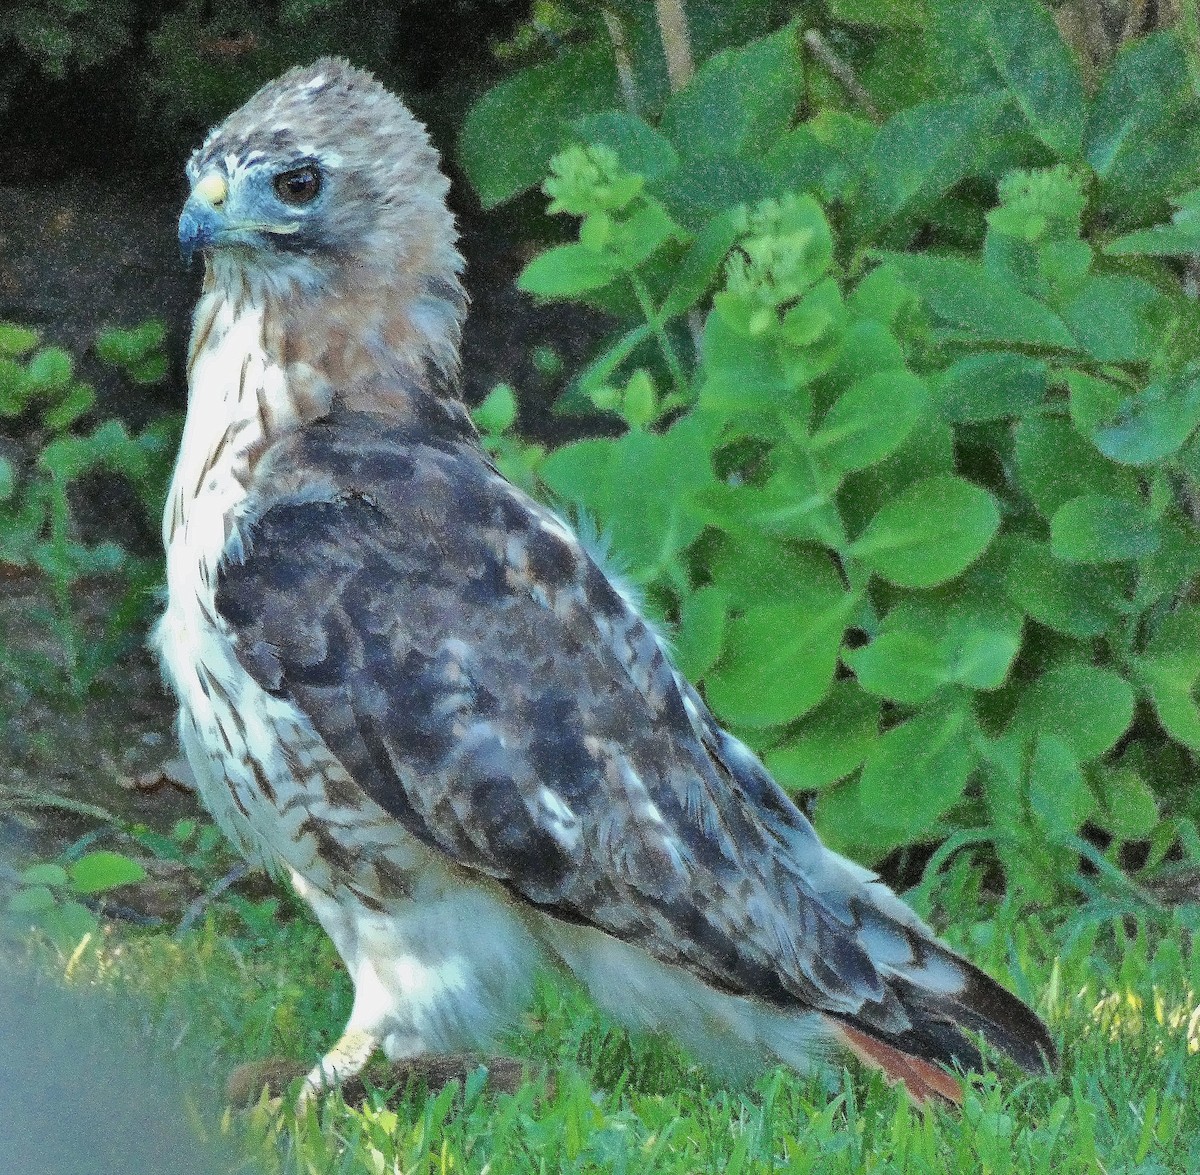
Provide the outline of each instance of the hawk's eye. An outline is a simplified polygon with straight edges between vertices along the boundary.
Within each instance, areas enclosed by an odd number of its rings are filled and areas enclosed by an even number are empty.
[[[321,190],[321,173],[315,165],[308,164],[279,174],[274,178],[274,187],[277,194],[284,203],[295,206],[307,204],[313,201]]]

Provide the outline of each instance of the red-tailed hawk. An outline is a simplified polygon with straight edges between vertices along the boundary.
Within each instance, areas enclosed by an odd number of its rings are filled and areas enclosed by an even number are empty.
[[[778,1060],[800,1068],[841,1044],[904,1082],[915,1099],[960,1096],[947,1068],[981,1063],[970,1031],[1037,1071],[1055,1056],[1047,1029],[1025,1005],[947,947],[872,873],[829,851],[752,753],[717,724],[660,639],[563,520],[503,480],[482,450],[453,385],[465,299],[446,182],[423,128],[371,75],[329,58],[274,80],[209,135],[187,166],[192,189],[179,222],[184,251],[202,250],[207,264],[190,347],[188,415],[164,521],[170,599],[156,639],[180,704],[179,733],[209,809],[246,853],[288,873],[332,938],[355,984],[347,1031],[306,1080],[310,1093],[355,1074],[378,1046],[395,1060],[483,1046],[520,1012],[543,959],[569,967],[603,1007],[637,1027],[671,1032],[696,1054],[738,1067]]]

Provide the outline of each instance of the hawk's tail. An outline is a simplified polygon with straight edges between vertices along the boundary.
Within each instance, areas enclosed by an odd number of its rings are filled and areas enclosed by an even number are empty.
[[[880,1069],[890,1082],[902,1081],[911,1097],[920,1106],[935,1098],[961,1105],[963,1087],[948,1069],[977,1070],[982,1066],[981,1053],[966,1033],[976,1033],[1027,1072],[1038,1073],[1058,1067],[1057,1051],[1046,1025],[1025,1003],[970,963],[942,947],[943,956],[962,976],[962,985],[951,990],[930,991],[900,976],[892,976],[888,984],[903,1006],[912,1026],[901,1032],[888,1033],[860,1018],[826,1016],[840,1041],[869,1066]]]

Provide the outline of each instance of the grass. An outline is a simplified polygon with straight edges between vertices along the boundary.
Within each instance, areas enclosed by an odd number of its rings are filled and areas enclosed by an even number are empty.
[[[348,1106],[336,1095],[300,1120],[265,1105],[238,1113],[217,1108],[225,1075],[242,1061],[276,1055],[312,1060],[335,1039],[349,1011],[351,991],[330,944],[286,896],[282,918],[272,905],[223,904],[205,923],[179,940],[163,934],[120,934],[54,964],[75,991],[120,990],[128,995],[124,1022],[107,1007],[103,1021],[115,1057],[113,1024],[127,1023],[122,1041],[139,1036],[176,1055],[194,1083],[188,1104],[210,1108],[182,1113],[180,1120],[235,1147],[234,1166],[243,1171],[320,1173],[569,1172],[992,1172],[1194,1172],[1200,1170],[1200,956],[1193,939],[1197,909],[1123,911],[1100,902],[1039,914],[1009,902],[984,908],[965,867],[954,870],[923,905],[951,942],[1032,1002],[1050,1022],[1064,1054],[1061,1074],[1031,1079],[1008,1067],[977,1080],[961,1112],[915,1113],[901,1094],[857,1068],[804,1078],[778,1069],[749,1087],[728,1089],[664,1040],[632,1038],[608,1022],[566,981],[546,977],[527,1020],[508,1040],[505,1052],[529,1059],[534,1076],[514,1096],[490,1092],[481,1072],[436,1094],[412,1087],[390,1100],[382,1089],[366,1105]]]

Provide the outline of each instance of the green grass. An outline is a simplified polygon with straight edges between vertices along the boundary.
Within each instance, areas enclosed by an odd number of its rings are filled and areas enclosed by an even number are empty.
[[[1051,1024],[1064,1052],[1061,1074],[1031,1079],[1008,1067],[978,1079],[960,1115],[940,1109],[922,1116],[895,1090],[857,1068],[804,1079],[778,1069],[749,1087],[728,1089],[664,1040],[632,1038],[601,1017],[579,992],[557,978],[542,982],[526,1023],[507,1042],[506,1053],[527,1058],[536,1076],[512,1096],[489,1092],[482,1073],[433,1095],[412,1087],[390,1101],[382,1090],[365,1106],[347,1106],[335,1095],[302,1120],[266,1107],[198,1116],[233,1139],[248,1171],[324,1173],[339,1172],[750,1172],[1194,1172],[1200,1169],[1200,958],[1193,939],[1197,910],[1124,912],[1098,902],[1040,915],[1011,902],[983,910],[966,869],[952,873],[925,909],[955,945],[1035,1004]],[[216,1106],[226,1073],[243,1061],[275,1055],[312,1060],[337,1037],[350,1008],[350,985],[325,936],[305,917],[239,919],[230,905],[178,942],[165,935],[127,935],[73,961],[71,984],[127,990],[158,1047],[175,1051],[203,1092],[198,1102]]]

